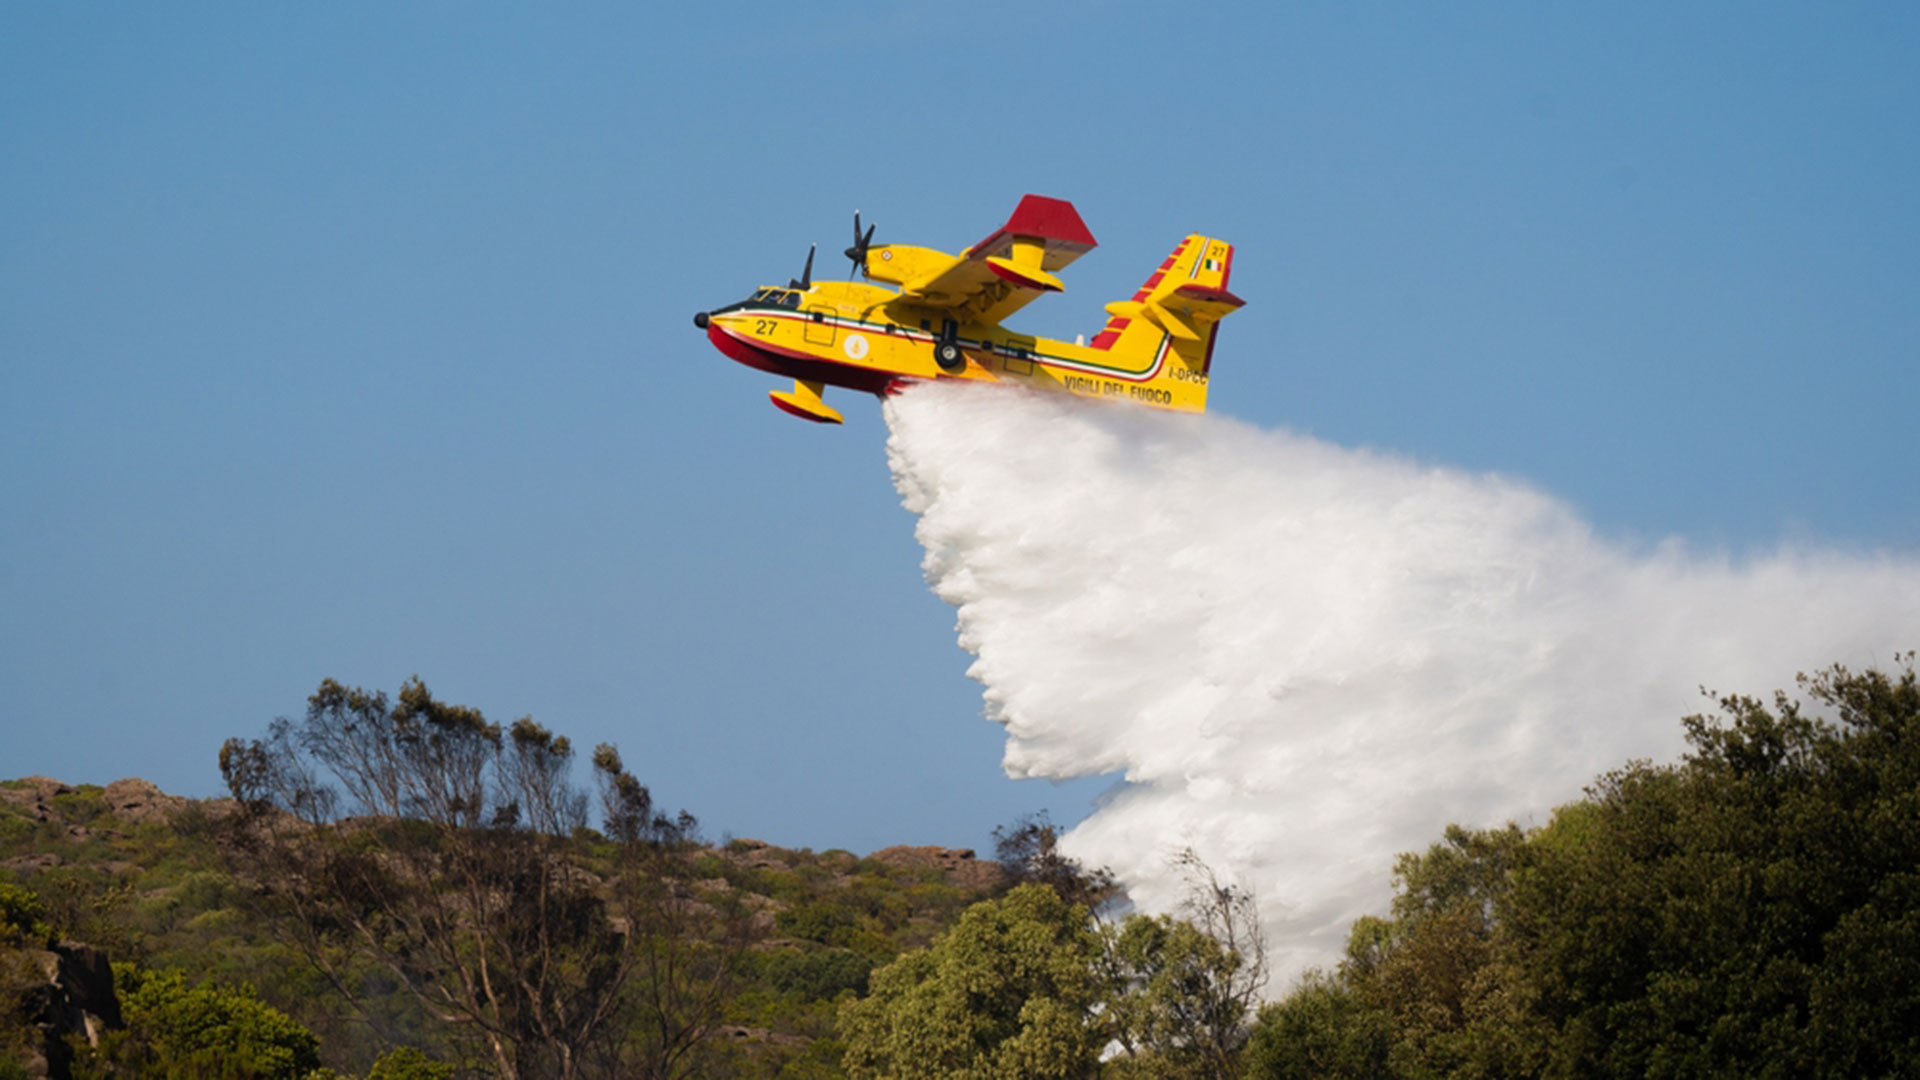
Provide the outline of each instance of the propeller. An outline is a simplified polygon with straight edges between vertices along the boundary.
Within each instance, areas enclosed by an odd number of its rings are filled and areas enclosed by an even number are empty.
[[[854,213],[854,243],[843,252],[854,263],[856,267],[864,276],[866,257],[872,241],[875,226],[868,226],[863,236],[860,214],[857,209]]]
[[[817,245],[810,245],[809,253],[800,279],[790,279],[789,288],[799,289],[803,291],[811,289],[811,274],[815,252]]]

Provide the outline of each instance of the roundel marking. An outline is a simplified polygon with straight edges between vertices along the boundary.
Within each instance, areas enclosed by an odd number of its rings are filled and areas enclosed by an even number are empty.
[[[869,343],[862,334],[846,334],[843,345],[844,352],[850,359],[858,361],[865,358],[869,350]]]

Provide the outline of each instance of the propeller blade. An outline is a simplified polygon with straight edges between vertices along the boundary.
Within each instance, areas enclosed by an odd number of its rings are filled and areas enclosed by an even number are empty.
[[[861,227],[861,216],[857,209],[854,213],[854,243],[843,252],[864,275],[866,257],[871,244],[875,226],[869,225],[863,235]]]
[[[809,253],[800,279],[790,279],[789,287],[805,291],[811,288],[811,274],[815,252],[817,245],[810,245]]]

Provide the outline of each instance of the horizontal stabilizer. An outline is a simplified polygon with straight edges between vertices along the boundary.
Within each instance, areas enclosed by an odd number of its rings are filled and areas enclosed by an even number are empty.
[[[1195,342],[1202,341],[1210,326],[1243,306],[1245,301],[1223,288],[1187,283],[1164,292],[1157,290],[1140,306],[1142,315],[1177,340]]]
[[[1144,306],[1146,316],[1174,338],[1183,341],[1196,342],[1202,340],[1202,332],[1194,326],[1184,311],[1177,311],[1160,303],[1150,302]]]
[[[1225,289],[1192,284],[1185,284],[1163,292],[1155,289],[1145,300],[1120,301],[1106,305],[1107,312],[1116,319],[1144,318],[1177,339],[1185,341],[1200,341],[1208,327],[1244,305],[1244,301]]]
[[[1189,283],[1181,285],[1164,297],[1157,299],[1161,305],[1174,312],[1184,314],[1202,322],[1218,321],[1244,305],[1246,301],[1224,288]]]

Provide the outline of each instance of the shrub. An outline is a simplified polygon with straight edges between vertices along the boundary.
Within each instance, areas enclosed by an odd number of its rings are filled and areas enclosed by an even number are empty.
[[[318,1039],[308,1028],[258,999],[247,986],[236,991],[207,983],[192,987],[180,971],[151,971],[128,964],[115,964],[115,976],[129,1037],[110,1050],[114,1064],[132,1066],[138,1076],[158,1072],[256,1077],[266,1080],[301,1080],[319,1068]]]
[[[42,947],[52,939],[54,933],[46,920],[48,911],[36,893],[21,887],[0,882],[0,946],[29,946]]]
[[[846,989],[863,996],[867,990],[869,973],[875,965],[873,959],[851,951],[835,949],[809,952],[787,951],[772,954],[766,961],[767,980],[781,992],[796,995],[807,1001],[831,999]]]
[[[454,1065],[436,1061],[415,1047],[399,1047],[380,1057],[368,1073],[366,1080],[450,1080],[456,1070]]]

